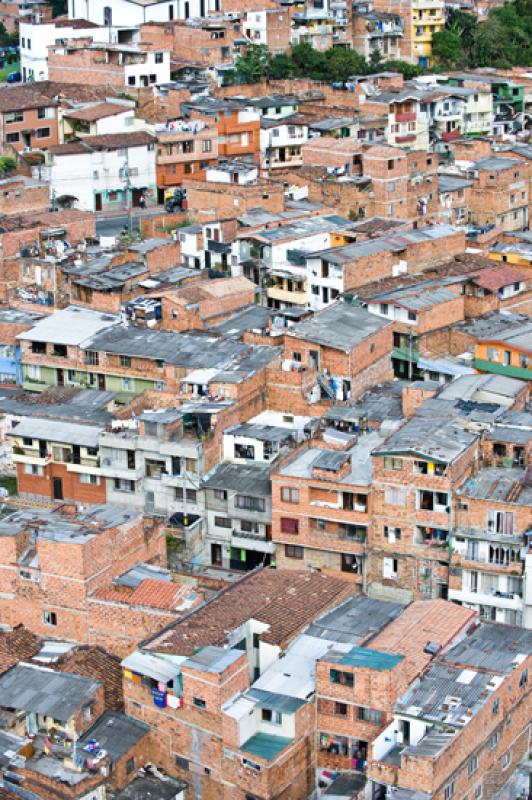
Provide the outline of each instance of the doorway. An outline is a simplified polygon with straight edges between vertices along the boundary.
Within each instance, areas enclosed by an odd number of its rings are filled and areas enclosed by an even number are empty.
[[[211,543],[211,562],[213,566],[222,566],[222,544]]]
[[[102,210],[102,197],[101,193],[96,193],[95,196],[95,211],[97,212]]]
[[[62,368],[58,368],[57,371],[57,385],[60,386],[64,386],[64,371]]]
[[[106,387],[105,384],[105,375],[101,374],[98,374],[98,388],[100,391],[104,391]]]
[[[63,491],[62,479],[54,476],[53,481],[53,500],[64,500]]]

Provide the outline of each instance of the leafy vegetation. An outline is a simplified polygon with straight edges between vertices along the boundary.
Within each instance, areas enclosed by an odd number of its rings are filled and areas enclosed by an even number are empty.
[[[444,31],[434,34],[432,42],[433,55],[437,66],[444,68],[455,67],[462,68],[466,67],[471,68],[489,66],[501,69],[517,66],[528,66],[532,64],[532,0],[515,0],[515,2],[505,2],[503,6],[491,9],[485,22],[479,23],[475,16],[458,10],[450,9]]]
[[[2,156],[0,159],[0,175],[4,175],[16,169],[17,163],[15,157],[6,156]]]
[[[343,48],[331,48],[322,52],[315,50],[310,43],[303,43],[293,47],[290,53],[272,55],[265,45],[252,45],[248,47],[246,55],[239,57],[230,82],[239,83],[255,83],[263,79],[278,80],[276,79],[306,77],[317,81],[332,82],[346,82],[351,75],[362,75],[381,70],[393,70],[401,73],[408,79],[423,72],[420,67],[401,61],[382,61],[379,52],[373,54],[370,62],[366,62],[364,58],[354,50]]]
[[[8,491],[10,495],[17,495],[17,478],[10,476],[4,476],[0,478],[0,486]]]

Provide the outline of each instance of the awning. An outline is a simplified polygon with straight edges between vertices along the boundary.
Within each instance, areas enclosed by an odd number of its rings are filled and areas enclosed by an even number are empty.
[[[136,651],[121,662],[123,668],[146,676],[158,681],[165,683],[176,678],[179,673],[178,666],[160,657],[148,654],[140,651]]]

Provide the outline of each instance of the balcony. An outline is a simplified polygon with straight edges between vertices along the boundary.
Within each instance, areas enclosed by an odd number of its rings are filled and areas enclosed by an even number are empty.
[[[459,602],[477,605],[485,605],[503,609],[520,611],[524,605],[520,594],[497,591],[491,592],[474,591],[470,589],[449,589],[449,600],[455,600]]]
[[[134,469],[129,469],[125,463],[120,463],[112,462],[110,458],[102,458],[100,471],[100,475],[107,478],[116,478],[135,481],[143,477],[143,473],[144,469],[143,464],[138,464]]]
[[[30,464],[37,466],[47,466],[52,460],[51,454],[47,454],[43,457],[39,456],[38,451],[33,452],[26,450],[21,453],[13,451],[12,456],[13,463]]]
[[[396,144],[412,142],[416,140],[416,135],[417,134],[413,133],[412,134],[402,135],[396,136],[395,139]]]
[[[442,109],[434,112],[434,119],[437,121],[445,121],[460,120],[462,117],[462,107],[456,107],[458,108]]]
[[[240,549],[253,550],[264,553],[273,554],[276,548],[275,542],[266,539],[259,534],[245,533],[241,531],[232,531],[230,542],[232,547]]]
[[[416,121],[417,115],[415,111],[411,112],[395,113],[395,122],[409,122]]]
[[[69,472],[83,474],[89,474],[98,476],[102,475],[102,472],[98,462],[96,459],[85,459],[81,458],[78,463],[67,463],[67,471]]]

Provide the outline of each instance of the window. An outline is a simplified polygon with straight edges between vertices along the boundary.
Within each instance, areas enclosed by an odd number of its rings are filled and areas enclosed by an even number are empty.
[[[470,759],[468,765],[468,776],[469,778],[477,771],[478,767],[478,755],[474,754]]]
[[[43,467],[31,464],[24,464],[23,467],[24,474],[43,477],[44,473]]]
[[[490,751],[494,750],[498,743],[500,739],[500,733],[497,729],[497,731],[493,732],[489,739],[489,749]]]
[[[201,699],[202,698],[193,697],[193,705],[198,708],[202,709],[206,709],[206,704],[205,700]]]
[[[99,356],[98,352],[94,351],[86,351],[85,360],[86,364],[91,365],[99,365]]]
[[[38,128],[36,133],[36,137],[39,139],[48,138],[50,137],[50,128],[48,127],[44,127],[42,128]]]
[[[31,345],[31,352],[35,354],[46,354],[46,343],[42,342],[32,342]]]
[[[134,771],[135,765],[135,761],[134,757],[131,757],[126,763],[126,773],[129,774]]]
[[[209,140],[204,140],[202,143],[202,152],[206,153],[211,152],[212,152],[212,140],[208,139]]]
[[[280,524],[281,532],[284,533],[293,534],[297,535],[299,532],[299,520],[291,518],[281,517]]]
[[[500,705],[500,701],[501,700],[497,699],[493,702],[492,707],[492,712],[494,715],[498,713]]]
[[[398,560],[394,558],[385,557],[383,560],[383,577],[386,578],[394,579],[398,577]]]
[[[384,526],[383,533],[384,537],[389,540],[390,543],[401,539],[401,532],[402,534],[401,528],[390,526]]]
[[[115,491],[129,493],[133,493],[135,490],[135,486],[134,481],[131,480],[115,478],[114,481],[114,487]]]
[[[261,712],[261,717],[263,721],[271,723],[271,724],[280,725],[282,724],[282,714],[278,711],[270,709],[263,708]]]
[[[24,111],[14,111],[6,114],[5,118],[6,124],[11,124],[17,122],[22,122],[24,119]]]
[[[121,355],[120,358],[120,366],[126,368],[132,367],[131,366],[131,358],[128,356]]]
[[[179,756],[175,756],[175,760],[176,766],[180,769],[184,771],[188,771],[189,769],[189,761],[183,757]]]
[[[455,790],[455,783],[453,779],[445,788],[444,793],[444,800],[449,800],[454,796]]]
[[[7,133],[6,136],[6,142],[11,143],[18,142],[19,140],[19,134],[18,132],[14,132],[12,133]]]
[[[47,111],[48,113],[48,109],[43,107],[44,108],[39,108],[38,111],[37,115],[38,119],[43,119],[47,117],[48,116]]]
[[[362,562],[360,558],[354,555],[350,554],[341,554],[341,571],[350,573],[355,574],[360,574],[362,571]]]
[[[147,478],[160,479],[162,474],[166,472],[166,462],[163,460],[145,458],[145,473]]]
[[[235,506],[238,508],[254,511],[265,512],[265,502],[264,498],[260,498],[244,495],[236,495],[235,502]]]
[[[482,784],[480,784],[475,788],[474,792],[474,796],[475,800],[479,800],[482,796],[483,792],[483,788]]]
[[[53,626],[57,626],[57,616],[55,612],[47,611],[43,611],[42,616],[42,620],[45,625]]]
[[[215,489],[213,493],[215,498],[219,500],[227,500],[227,491],[222,489]]]
[[[488,510],[488,518],[487,523],[488,531],[504,534],[513,534],[514,526],[514,513],[512,512]]]
[[[187,488],[186,491],[186,500],[190,502],[195,503],[197,498],[197,494],[196,490]],[[178,486],[175,490],[175,500],[183,500],[183,488]]]
[[[232,526],[232,520],[228,518],[216,516],[214,518],[214,523],[216,527],[223,528],[231,528]]]
[[[330,676],[330,681],[334,684],[345,686],[352,688],[354,685],[354,674],[352,673],[334,669],[330,669],[329,678]]]
[[[502,762],[502,769],[505,770],[508,768],[511,763],[512,757],[511,752],[507,752],[504,756]]]
[[[79,479],[81,484],[87,484],[99,486],[100,484],[100,480],[99,476],[85,473],[81,473]]]
[[[240,520],[240,530],[245,533],[259,533],[259,525],[258,523],[245,520]]]
[[[135,76],[128,76],[128,85],[131,86],[135,86]]]
[[[163,58],[164,56],[162,52],[156,52],[154,56],[155,63],[161,64],[162,62],[163,64]]]
[[[405,506],[406,502],[406,490],[403,488],[385,488],[384,499],[386,504],[398,506]]]
[[[520,677],[519,684],[519,688],[524,688],[528,683],[528,669],[525,669],[521,675]]]
[[[299,559],[303,559],[303,547],[294,545],[285,545],[285,557],[290,558]]]
[[[348,709],[347,704],[340,702],[335,702],[334,713],[337,716],[341,716],[346,717]]]
[[[299,491],[297,488],[287,487],[281,487],[281,498],[283,502],[292,503],[296,504],[299,503]]]
[[[388,456],[384,456],[384,468],[394,470],[402,470],[403,460],[399,458]]]
[[[379,724],[382,720],[382,712],[380,711],[369,708],[359,707],[358,710],[358,720]]]
[[[33,445],[33,439],[28,437],[23,437],[23,445],[25,446],[32,447]]]

